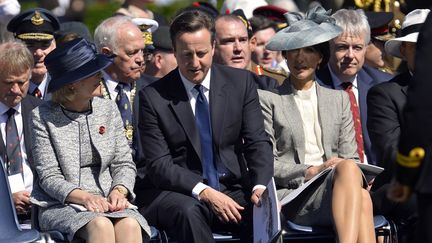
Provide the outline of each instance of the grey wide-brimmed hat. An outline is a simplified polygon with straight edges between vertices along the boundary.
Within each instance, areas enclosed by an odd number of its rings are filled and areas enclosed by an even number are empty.
[[[268,50],[278,51],[298,49],[300,48],[312,46],[318,44],[331,40],[341,34],[343,30],[335,24],[334,18],[330,16],[331,9],[327,11],[320,6],[316,6],[308,11],[304,17],[298,13],[294,13],[288,12],[284,14],[289,26],[281,30],[274,35],[266,46]]]

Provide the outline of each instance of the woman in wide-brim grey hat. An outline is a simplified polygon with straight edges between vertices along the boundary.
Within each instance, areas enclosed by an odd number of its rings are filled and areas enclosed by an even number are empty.
[[[325,64],[328,57],[328,41],[342,33],[342,29],[334,24],[334,19],[320,6],[308,11],[305,17],[294,13],[285,13],[289,26],[276,34],[267,45],[267,49],[282,51],[290,70],[290,75],[278,89],[278,94],[259,90],[260,100],[265,120],[265,127],[273,144],[274,152],[274,176],[278,189],[278,196],[281,200],[295,189],[311,179],[319,178],[307,188],[289,204],[283,206],[282,211],[287,218],[297,224],[316,226],[333,226],[336,230],[339,242],[375,242],[373,215],[371,200],[361,171],[356,164],[359,160],[349,98],[345,91],[333,90],[319,86],[315,79],[315,70]]]
[[[140,242],[149,239],[150,229],[144,217],[129,202],[136,197],[133,191],[136,173],[136,167],[132,159],[131,150],[126,139],[122,120],[117,106],[113,101],[99,98],[100,89],[101,71],[113,62],[104,55],[96,54],[95,46],[81,38],[66,43],[50,53],[44,61],[52,78],[47,90],[52,93],[52,100],[33,110],[31,119],[32,131],[32,146],[34,166],[38,176],[38,180],[32,193],[32,202],[39,206],[38,222],[41,229],[45,231],[56,230],[68,235],[68,240],[83,239],[87,242]]]

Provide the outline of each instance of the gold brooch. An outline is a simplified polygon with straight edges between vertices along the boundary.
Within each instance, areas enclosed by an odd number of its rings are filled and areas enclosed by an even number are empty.
[[[44,20],[41,16],[41,14],[37,11],[36,10],[34,15],[31,19],[32,24],[37,25],[42,25],[44,21]]]

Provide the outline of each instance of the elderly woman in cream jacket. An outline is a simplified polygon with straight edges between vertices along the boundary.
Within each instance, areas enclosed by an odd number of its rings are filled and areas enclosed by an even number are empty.
[[[100,88],[101,70],[111,64],[110,60],[102,55],[96,55],[91,44],[80,38],[67,43],[56,49],[47,56],[45,62],[52,78],[48,88],[52,95],[52,101],[46,103],[33,111],[32,116],[33,138],[33,152],[38,181],[31,197],[41,206],[38,217],[41,230],[58,230],[68,235],[69,240],[81,238],[89,242],[142,242],[142,228],[145,232],[144,239],[148,239],[150,231],[146,221],[141,215],[129,202],[134,199],[133,187],[135,182],[136,168],[131,156],[131,151],[125,137],[122,120],[117,107],[113,101],[98,98]]]
[[[287,208],[282,210],[286,217],[299,224],[308,225],[333,226],[336,230],[339,242],[375,242],[371,200],[365,186],[361,171],[356,164],[358,158],[349,98],[344,91],[331,90],[320,86],[315,81],[315,69],[325,64],[328,53],[328,45],[327,41],[339,35],[342,31],[324,9],[318,7],[309,11],[304,19],[295,13],[286,13],[289,26],[278,32],[270,41],[266,47],[271,50],[283,51],[291,74],[278,89],[278,94],[267,91],[259,91],[261,105],[265,119],[265,128],[273,143],[275,180],[280,199],[325,169],[332,168],[328,174],[297,197],[297,208]]]

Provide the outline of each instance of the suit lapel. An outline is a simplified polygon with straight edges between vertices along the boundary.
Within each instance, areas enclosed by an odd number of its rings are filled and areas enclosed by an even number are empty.
[[[222,136],[222,130],[224,123],[225,119],[224,118],[226,114],[226,107],[227,103],[226,94],[230,89],[226,87],[227,85],[227,79],[219,77],[216,71],[214,66],[211,71],[210,90],[209,100],[210,104],[210,117],[211,121],[213,141],[217,147],[220,143],[220,140]]]
[[[297,152],[297,154],[301,164],[304,164],[305,154],[305,140],[303,127],[303,123],[301,117],[300,112],[295,102],[294,97],[293,90],[292,90],[290,82],[284,82],[280,88],[281,93],[280,97],[283,109],[283,112],[287,121],[289,125],[292,129],[292,133],[293,135],[292,139]]]
[[[367,120],[367,102],[366,104],[367,93],[371,85],[372,79],[372,77],[367,74],[362,68],[358,73],[357,78],[357,82],[359,106],[361,120],[363,136],[365,136],[366,133],[367,135],[367,126],[366,128]]]
[[[200,145],[199,136],[195,123],[195,118],[190,105],[189,98],[187,94],[184,86],[181,80],[178,69],[170,73],[171,77],[166,79],[167,91],[169,96],[171,96],[170,102],[169,106],[173,109],[175,115],[178,119],[186,134],[191,143],[200,159],[201,159],[201,149]]]
[[[329,109],[332,109],[333,106],[332,101],[333,97],[331,95],[327,95],[324,88],[317,84],[316,85],[317,93],[318,113],[322,135],[322,143],[324,151],[325,156],[329,159],[327,155],[332,155],[331,146],[332,142],[331,139],[334,135],[332,133],[334,124],[332,114]]]
[[[30,118],[29,120],[30,113],[31,111],[34,107],[30,104],[28,99],[24,99],[21,104],[22,104],[22,115],[23,123],[24,141],[25,147],[28,155],[27,157],[27,161],[31,163],[32,162],[31,149],[31,133],[29,125]]]
[[[6,159],[6,150],[5,143],[3,139],[3,135],[0,129],[1,142],[0,145],[0,154],[4,163],[5,163]]]
[[[407,95],[408,89],[408,85],[410,82],[412,78],[412,76],[408,71],[401,75],[400,82],[398,82],[401,87],[401,91],[406,97]]]

